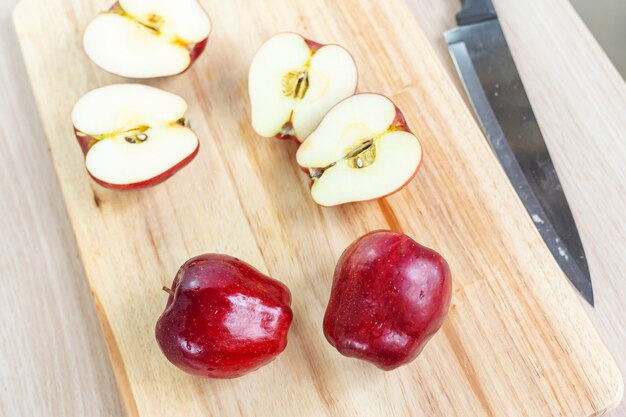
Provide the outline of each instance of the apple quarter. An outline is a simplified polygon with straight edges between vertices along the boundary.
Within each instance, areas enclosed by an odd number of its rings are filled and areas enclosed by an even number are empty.
[[[211,27],[209,18],[196,0],[121,0],[108,11],[100,14],[87,25],[83,37],[83,43],[85,51],[89,58],[100,67],[114,74],[130,78],[149,78],[175,75],[185,71],[205,48]]]
[[[195,133],[190,129],[186,118],[187,104],[184,99],[176,95],[153,87],[136,84],[116,84],[94,90],[83,96],[76,104],[72,113],[72,120],[77,138],[85,154],[85,164],[88,172],[95,181],[104,186],[114,189],[128,189],[139,188],[158,184],[168,178],[192,160],[198,152],[199,142]]]
[[[380,198],[398,191],[416,175],[422,160],[422,149],[418,140],[408,129],[401,113],[390,99],[380,94],[364,93],[349,97],[332,108],[317,127],[300,146],[297,152],[297,163],[307,170],[312,178],[311,192],[314,201],[323,206],[333,206],[351,202],[362,201]]]
[[[295,33],[281,33],[272,37],[261,46],[252,62],[249,74],[249,90],[253,128],[262,137],[294,138],[301,141],[313,131],[327,111],[337,103],[355,92],[358,78],[356,65],[351,55],[343,47],[336,45],[321,45],[306,39]]]

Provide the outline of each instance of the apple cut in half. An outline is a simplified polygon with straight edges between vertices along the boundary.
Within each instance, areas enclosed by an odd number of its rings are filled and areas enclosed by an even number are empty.
[[[295,33],[281,33],[272,37],[262,45],[253,59],[249,74],[249,93],[251,102],[252,124],[255,131],[261,136],[288,139],[293,138],[301,142],[313,131],[330,108],[355,92],[358,76],[355,61],[347,50],[337,45],[323,45],[310,41]]]
[[[308,172],[312,179],[311,193],[315,202],[323,206],[333,206],[351,202],[363,201],[381,198],[400,190],[416,175],[422,160],[422,149],[418,140],[409,130],[402,114],[390,99],[379,94],[364,93],[352,96],[339,103],[328,112],[319,125],[301,145],[297,152],[297,163]]]
[[[181,97],[156,88],[137,84],[117,84],[100,88],[89,92],[76,103],[72,113],[72,120],[76,136],[85,156],[86,169],[92,178],[101,185],[108,188],[120,190],[129,190],[153,186],[166,180],[191,161],[198,154],[199,144],[197,136],[190,128],[186,118],[187,104]]]
[[[125,77],[142,79],[175,75],[183,72],[190,67],[205,48],[211,28],[210,20],[196,0],[120,0],[109,11],[100,14],[88,24],[84,33],[83,41],[84,49],[91,60],[106,71]]]

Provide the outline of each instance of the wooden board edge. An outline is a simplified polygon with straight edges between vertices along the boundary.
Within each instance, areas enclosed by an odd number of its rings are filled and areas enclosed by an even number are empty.
[[[21,16],[22,12],[21,9],[26,6],[23,5],[29,1],[30,0],[18,0],[16,4],[14,6],[12,12],[12,22],[14,27],[17,33],[18,27],[17,23],[21,20]],[[20,39],[19,35],[18,37],[18,41]],[[20,45],[20,50],[21,48],[21,43]]]
[[[605,364],[607,371],[606,375],[607,379],[607,385],[614,388],[613,393],[608,392],[607,398],[598,398],[598,412],[592,416],[602,416],[617,408],[623,400],[624,394],[625,375],[622,374],[617,362],[600,336],[596,328],[584,309],[583,305],[580,305],[580,311],[588,322],[603,349],[606,356],[610,363]],[[446,65],[442,60],[439,54],[437,54],[434,46],[420,25],[418,20],[409,6],[409,0],[403,0],[406,10],[421,33],[442,76],[454,91],[458,97],[458,101],[463,104],[469,114],[468,117],[483,136],[484,134],[474,113],[470,107],[465,94],[460,90],[452,77],[446,69]],[[537,230],[534,226],[533,222],[532,227],[538,238],[544,246],[544,252],[555,262],[555,270],[559,271],[562,280],[567,281],[567,284],[571,286],[568,278],[562,271],[560,267],[553,258],[547,245]],[[511,187],[512,192],[525,213],[526,210],[513,187],[507,177],[507,182]],[[572,286],[571,290],[573,298],[578,298],[578,293]],[[500,165],[495,153],[491,153],[498,166]],[[501,168],[501,175],[506,177],[506,173]],[[577,13],[571,4],[570,4],[573,13]],[[529,217],[529,222],[532,222]]]
[[[615,394],[609,405],[598,415],[602,415],[615,409],[620,405],[623,399],[624,393],[624,379],[613,357],[613,362],[612,367],[614,371],[613,377],[615,378],[616,388]]]
[[[126,370],[122,356],[103,308],[96,294],[91,286],[90,281],[85,271],[85,276],[91,297],[90,298],[96,314],[106,348],[108,357],[114,373],[118,391],[123,402],[125,411],[128,417],[141,417],[132,391],[132,387]],[[24,9],[30,6],[27,4],[33,0],[19,0],[13,8],[11,20],[18,37],[19,46],[22,53],[22,59],[24,59],[24,51],[20,29],[19,22],[26,18]],[[60,183],[60,179],[54,161],[54,153],[50,152],[50,157],[53,161],[54,171],[56,179],[59,183],[60,195],[63,200],[64,208],[67,214],[67,207],[65,202],[66,196],[63,188]],[[74,241],[77,242],[76,230],[70,218],[70,225]],[[29,68],[26,64],[26,70],[29,80],[29,84],[33,87]],[[36,99],[35,101],[38,112],[37,117],[41,120],[41,109]],[[83,255],[79,244],[78,246],[81,263],[84,268]],[[46,142],[50,142],[45,127],[43,128]]]
[[[107,347],[108,356],[112,366],[116,380],[117,386],[128,417],[141,417],[134,397],[130,380],[127,373],[123,358],[111,327],[107,318],[103,307],[96,293],[90,290],[101,329],[103,333],[104,341]]]

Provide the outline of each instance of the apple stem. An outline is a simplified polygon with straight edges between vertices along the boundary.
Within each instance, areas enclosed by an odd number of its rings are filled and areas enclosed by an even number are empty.
[[[174,296],[175,294],[171,289],[165,286],[161,288],[164,290],[162,291],[164,291],[169,294],[169,295]]]

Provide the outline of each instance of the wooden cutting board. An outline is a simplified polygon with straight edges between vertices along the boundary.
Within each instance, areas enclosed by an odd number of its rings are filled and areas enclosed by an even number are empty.
[[[540,238],[480,132],[403,1],[323,0],[201,1],[213,20],[213,32],[206,52],[191,70],[178,77],[148,82],[181,95],[190,103],[190,119],[201,140],[201,152],[194,162],[169,181],[153,189],[120,193],[98,187],[86,176],[81,152],[73,137],[70,115],[74,102],[92,88],[125,81],[92,65],[81,50],[81,33],[88,20],[110,5],[108,1],[23,0],[16,9],[14,18],[32,85],[118,382],[129,416],[455,416],[600,416],[620,400],[624,386],[618,370],[584,314],[577,297]],[[267,37],[279,31],[296,31],[321,43],[338,42],[352,51],[360,70],[359,90],[385,93],[397,103],[425,148],[425,161],[417,178],[402,192],[380,201],[327,209],[316,206],[309,196],[308,181],[294,162],[296,144],[257,137],[251,129],[247,92],[247,71],[254,52]],[[336,260],[349,243],[367,231],[382,228],[401,230],[446,255],[454,276],[453,303],[445,325],[413,364],[387,374],[363,362],[341,357],[323,338],[321,323]],[[287,349],[275,362],[246,377],[229,381],[201,380],[181,373],[164,359],[153,338],[154,324],[164,307],[167,295],[162,292],[185,259],[206,252],[221,252],[240,257],[291,287],[295,317]]]

